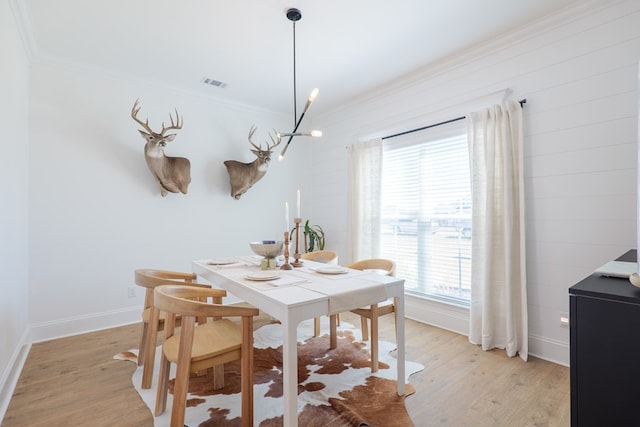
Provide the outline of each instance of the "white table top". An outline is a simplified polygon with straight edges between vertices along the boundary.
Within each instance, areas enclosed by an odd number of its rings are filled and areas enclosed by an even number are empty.
[[[304,266],[288,270],[261,270],[260,265],[261,257],[247,256],[238,256],[223,259],[218,262],[234,262],[226,265],[215,265],[213,260],[201,260],[192,262],[194,272],[210,280],[212,276],[221,281],[219,285],[238,297],[261,308],[271,315],[281,320],[283,309],[290,309],[303,304],[311,311],[302,320],[328,314],[332,314],[383,301],[392,296],[397,296],[397,287],[403,288],[404,280],[371,272],[354,270],[343,268],[348,273],[340,274],[324,274],[319,272],[328,265],[304,259]],[[249,275],[271,274],[277,275],[279,279],[259,281],[247,279]],[[317,309],[308,305],[316,305]],[[262,304],[258,304],[258,299]]]

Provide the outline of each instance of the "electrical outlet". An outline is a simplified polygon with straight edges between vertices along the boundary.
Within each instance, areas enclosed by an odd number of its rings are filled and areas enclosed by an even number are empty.
[[[133,298],[136,297],[136,290],[134,286],[129,286],[128,289],[128,296],[129,298]]]
[[[566,328],[569,326],[569,314],[565,312],[561,312],[560,315],[560,326]]]

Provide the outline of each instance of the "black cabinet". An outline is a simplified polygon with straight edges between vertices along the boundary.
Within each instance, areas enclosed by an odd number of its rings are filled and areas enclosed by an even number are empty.
[[[635,287],[626,279],[606,277],[594,273],[569,289],[570,299],[570,347],[571,425],[583,427],[592,426],[640,426],[640,289]],[[617,260],[636,262],[636,250],[631,250]]]

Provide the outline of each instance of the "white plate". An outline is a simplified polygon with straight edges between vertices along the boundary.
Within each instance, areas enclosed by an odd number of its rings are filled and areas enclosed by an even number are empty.
[[[265,272],[263,273],[254,273],[246,275],[245,278],[249,280],[258,281],[265,281],[279,279],[281,276],[278,274],[271,272]]]
[[[349,271],[341,267],[337,267],[327,266],[325,267],[320,267],[316,269],[316,272],[323,274],[344,274],[348,272]]]
[[[229,265],[238,262],[233,259],[214,259],[209,262],[210,265]]]

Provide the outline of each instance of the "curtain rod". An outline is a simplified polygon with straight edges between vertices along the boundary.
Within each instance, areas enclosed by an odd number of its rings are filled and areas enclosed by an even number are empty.
[[[439,126],[443,125],[462,120],[463,120],[467,117],[465,116],[455,118],[451,119],[441,122],[409,130],[394,134],[382,137],[381,139],[384,140],[420,131]],[[521,108],[527,101],[525,98],[519,101]]]

